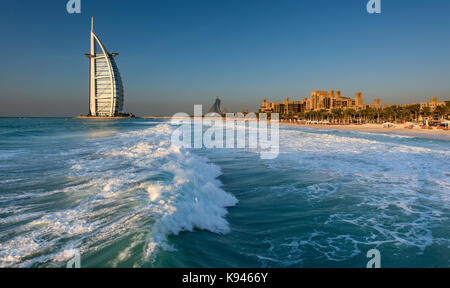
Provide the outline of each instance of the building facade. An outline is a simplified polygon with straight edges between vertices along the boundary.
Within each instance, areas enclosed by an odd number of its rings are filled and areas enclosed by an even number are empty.
[[[263,100],[262,107],[260,108],[260,112],[263,113],[277,113],[281,114],[296,113],[300,113],[305,112],[310,109],[309,108],[308,104],[310,103],[304,99],[305,100],[297,101],[291,101],[288,97],[284,102],[278,103],[273,103],[269,102],[268,103],[266,99]]]
[[[99,39],[93,30],[93,18],[92,20],[90,38],[90,53],[84,55],[90,59],[90,116],[103,117],[111,117],[118,116],[123,113],[124,99],[124,90],[121,76],[114,58],[118,53],[109,53],[105,46]]]
[[[312,91],[309,98],[305,98],[299,101],[291,101],[288,97],[284,102],[276,103],[270,103],[265,98],[259,111],[262,113],[277,113],[281,114],[298,113],[303,113],[313,111],[331,111],[334,109],[340,109],[344,110],[348,109],[361,110],[369,107],[376,108],[381,108],[381,103],[380,99],[375,99],[374,104],[370,105],[365,104],[362,96],[362,92],[357,92],[354,99],[347,97],[343,97],[341,91],[336,91],[333,90],[329,91]]]
[[[436,97],[430,99],[430,102],[424,102],[420,103],[421,110],[427,107],[429,107],[431,112],[433,112],[435,111],[437,107],[442,106],[446,106],[446,102],[438,102]]]

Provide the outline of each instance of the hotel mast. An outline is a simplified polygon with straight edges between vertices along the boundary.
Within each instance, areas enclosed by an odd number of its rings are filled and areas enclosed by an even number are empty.
[[[86,54],[84,55],[90,59],[90,116],[105,117],[111,117],[118,116],[123,112],[124,92],[122,80],[114,58],[119,53],[109,53],[105,47],[94,32],[93,17],[91,20],[90,47],[90,54]]]

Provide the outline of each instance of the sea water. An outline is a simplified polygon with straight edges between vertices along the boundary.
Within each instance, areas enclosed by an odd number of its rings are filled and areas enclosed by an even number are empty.
[[[171,145],[171,135],[177,127],[164,120],[116,120],[34,119],[0,118],[0,267],[65,267],[72,256],[68,251],[79,251],[81,267],[366,267],[368,250],[379,249],[382,267],[450,267],[450,141],[351,131],[318,130],[296,127],[281,127],[278,158],[264,161],[256,151],[245,149],[179,149]]]

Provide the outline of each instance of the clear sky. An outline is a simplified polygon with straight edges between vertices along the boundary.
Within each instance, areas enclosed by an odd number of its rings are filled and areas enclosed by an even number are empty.
[[[95,16],[95,30],[110,52],[120,52],[117,61],[125,86],[125,110],[140,115],[154,115],[184,112],[192,113],[194,104],[212,105],[217,96],[229,111],[240,111],[244,108],[255,111],[264,97],[277,102],[287,97],[298,99],[308,97],[312,90],[342,90],[344,96],[354,96],[355,92],[362,90],[366,103],[372,103],[374,98],[381,98],[383,104],[419,102],[434,96],[442,100],[450,100],[450,0],[382,0],[382,15],[369,15],[366,10],[367,0],[210,0],[206,1],[194,0],[82,0],[82,14],[72,16],[66,12],[66,0],[16,0],[2,1],[0,9],[0,116],[73,116],[88,112],[89,61],[82,55],[89,50],[90,17]]]

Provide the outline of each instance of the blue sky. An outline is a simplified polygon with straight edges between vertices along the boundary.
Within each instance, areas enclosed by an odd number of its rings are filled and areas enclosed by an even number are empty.
[[[382,0],[382,15],[371,15],[366,12],[366,0],[294,0],[290,1],[240,0],[177,0],[82,0],[82,14],[72,16],[65,11],[66,0],[32,1],[26,0],[2,1],[0,12],[0,50],[2,57],[0,72],[0,116],[72,116],[88,112],[88,60],[82,55],[89,50],[90,17],[94,15],[96,32],[110,51],[121,53],[116,59],[124,81],[126,97],[126,110],[141,115],[172,114],[178,112],[192,112],[194,104],[211,105],[216,97],[220,97],[228,110],[239,111],[243,109],[256,110],[263,98],[276,101],[286,98],[301,99],[308,96],[311,90],[341,90],[345,96],[354,96],[355,92],[362,91],[366,102],[371,104],[374,98],[381,98],[384,104],[419,102],[434,96],[442,100],[450,100],[450,2],[445,0]]]

